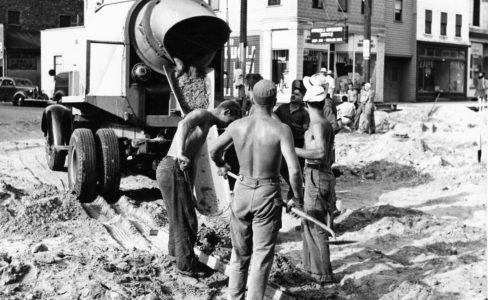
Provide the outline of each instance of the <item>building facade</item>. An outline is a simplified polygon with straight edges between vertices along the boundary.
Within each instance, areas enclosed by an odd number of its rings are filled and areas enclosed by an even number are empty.
[[[419,0],[417,4],[417,85],[417,100],[433,101],[439,93],[442,97],[454,100],[463,100],[467,98],[469,65],[468,56],[468,51],[470,43],[469,33],[470,13],[469,5],[471,1],[445,0]]]
[[[469,67],[468,74],[468,97],[474,97],[475,93],[475,88],[477,81],[477,77],[480,72],[483,72],[488,75],[488,0],[473,0],[468,2],[470,2],[469,37],[471,46],[468,50]]]
[[[40,63],[40,30],[49,28],[64,27],[83,24],[83,0],[0,0],[0,27],[4,28],[0,32],[0,75],[15,77],[29,78],[36,85],[40,85],[41,64]]]
[[[281,94],[286,98],[289,94],[289,86],[292,80],[316,73],[322,66],[334,71],[338,89],[346,87],[345,83],[350,80],[358,85],[363,82],[363,62],[364,2],[353,0],[248,0],[248,36],[253,37],[253,50],[247,52],[248,60],[253,58],[254,72],[258,72],[277,83]],[[416,96],[415,85],[416,61],[416,25],[415,21],[416,11],[415,1],[399,0],[372,0],[372,7],[371,82],[376,92],[376,101],[414,101]],[[228,21],[232,30],[231,39],[235,39],[239,36],[240,14],[239,2],[228,0],[211,0],[211,4],[219,17]],[[331,27],[348,27],[347,41],[321,44],[311,43],[310,36],[311,28],[329,28]],[[238,51],[230,51],[234,60],[239,55]]]

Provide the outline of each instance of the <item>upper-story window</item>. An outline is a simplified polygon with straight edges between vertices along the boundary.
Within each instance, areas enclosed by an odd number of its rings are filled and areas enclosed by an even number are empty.
[[[473,7],[473,16],[472,25],[475,26],[480,26],[480,0],[474,0]]]
[[[432,10],[425,10],[425,33],[427,34],[431,34],[432,32]]]
[[[441,31],[440,33],[442,36],[446,36],[447,34],[447,13],[443,12],[441,12]]]
[[[221,8],[219,8],[220,1],[218,0],[208,0],[208,2],[209,6],[213,9],[211,10],[217,11]]]
[[[338,0],[338,11],[340,11],[347,12],[348,6],[348,1],[346,0]]]
[[[269,6],[276,5],[281,5],[281,0],[268,0],[268,4]]]
[[[361,14],[364,14],[365,12],[365,0],[362,0],[361,3]],[[372,4],[373,0],[371,0],[369,1],[371,14],[372,14]]]
[[[20,12],[18,11],[10,11],[9,9],[7,16],[7,21],[8,25],[20,25]]]
[[[321,0],[312,0],[312,8],[321,9],[323,9],[324,5],[323,7],[323,1]]]
[[[455,36],[457,37],[461,37],[462,25],[462,15],[458,14],[456,14],[456,25]]]
[[[395,0],[394,7],[394,19],[397,21],[402,21],[402,9],[403,1],[401,0]]]
[[[59,18],[59,27],[67,27],[71,26],[71,16],[67,15],[60,15]]]

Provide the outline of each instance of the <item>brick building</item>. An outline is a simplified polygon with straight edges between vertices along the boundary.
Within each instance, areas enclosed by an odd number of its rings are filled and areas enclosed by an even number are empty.
[[[315,73],[322,66],[333,70],[338,83],[351,80],[359,84],[363,81],[362,61],[363,57],[362,49],[364,14],[364,2],[357,0],[269,0],[248,0],[248,36],[254,37],[252,47],[258,51],[247,51],[248,59],[253,57],[254,71],[277,82],[285,100],[289,92],[288,88],[291,80]],[[371,80],[377,95],[376,101],[415,101],[416,44],[415,23],[416,10],[415,1],[399,0],[392,1],[382,0],[372,0],[372,21]],[[219,17],[228,21],[232,31],[231,36],[235,41],[239,35],[240,7],[237,1],[227,0],[210,0],[211,4]],[[317,27],[341,27],[348,26],[348,42],[325,44],[310,44],[310,29]],[[233,58],[237,58],[239,51],[231,51]]]
[[[0,34],[0,43],[2,46],[0,53],[0,74],[4,74],[8,76],[28,78],[32,80],[35,85],[39,85],[41,72],[40,65],[40,30],[49,28],[64,27],[83,24],[83,0],[0,0]]]
[[[470,1],[444,0],[418,0],[417,23],[417,100],[434,100],[439,90],[444,98],[459,100],[464,100],[467,96],[468,48],[470,43],[469,32],[470,13],[469,9]]]

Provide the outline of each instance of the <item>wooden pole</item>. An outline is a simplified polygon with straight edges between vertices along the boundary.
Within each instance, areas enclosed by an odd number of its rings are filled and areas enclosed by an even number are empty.
[[[364,34],[363,47],[368,48],[362,53],[366,54],[363,58],[363,77],[365,82],[370,82],[370,62],[371,28],[371,7],[372,9],[371,2],[372,0],[364,0]]]

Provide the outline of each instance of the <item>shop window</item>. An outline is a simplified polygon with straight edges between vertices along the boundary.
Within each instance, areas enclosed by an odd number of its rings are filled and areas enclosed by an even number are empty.
[[[346,0],[338,0],[338,11],[347,12],[348,6],[348,1]]]
[[[432,32],[432,10],[425,10],[425,33],[427,34],[431,34]]]
[[[473,14],[472,25],[475,26],[480,26],[480,0],[474,0],[473,9]]]
[[[443,12],[441,12],[441,24],[440,29],[441,29],[440,33],[442,36],[446,36],[447,34],[447,13]]]
[[[455,33],[456,37],[461,37],[462,25],[462,15],[458,14],[456,14],[456,31]]]
[[[67,27],[71,26],[71,16],[67,15],[60,15],[59,18],[59,27]]]
[[[322,51],[307,49],[304,50],[303,72],[304,76],[310,76],[316,73],[320,70],[321,67],[327,67],[327,53],[326,51]]]
[[[281,4],[281,0],[268,0],[268,6],[279,5]]]
[[[395,20],[398,21],[402,21],[402,7],[403,1],[401,0],[395,0],[394,15]]]
[[[321,9],[325,8],[324,7],[323,4],[323,1],[321,0],[312,0],[312,8]]]
[[[365,0],[362,0],[361,3],[361,14],[364,14],[365,12]],[[371,0],[369,1],[371,14],[372,14],[372,4],[373,0]]]
[[[459,49],[454,49],[438,48],[439,51],[434,51],[434,53],[442,54],[440,56],[432,57],[419,57],[417,69],[417,84],[419,93],[435,93],[441,90],[445,93],[451,93],[460,94],[465,93],[466,67],[466,63],[465,50]],[[421,45],[419,53],[424,53],[427,47],[427,53],[430,47],[428,47]]]
[[[211,10],[217,11],[221,8],[219,8],[220,1],[218,0],[209,0],[208,2],[209,6],[213,9]]]
[[[18,11],[8,11],[7,16],[7,21],[8,25],[20,25],[20,12]]]

